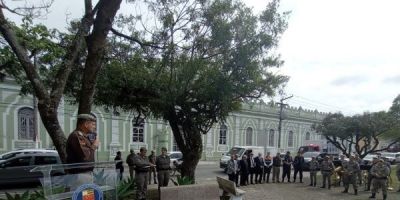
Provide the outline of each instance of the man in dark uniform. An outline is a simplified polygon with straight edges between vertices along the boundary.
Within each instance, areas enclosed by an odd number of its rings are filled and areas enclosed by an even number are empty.
[[[90,133],[95,132],[96,128],[96,118],[89,114],[80,114],[78,116],[77,127],[69,136],[67,140],[66,150],[67,154],[67,164],[93,162],[95,161],[95,152],[99,144],[99,137],[97,136],[93,143],[89,140],[88,135]],[[68,170],[68,173],[75,174],[79,173],[90,172],[93,170],[93,166],[89,167],[83,167],[71,169]]]
[[[137,155],[135,153],[133,149],[131,149],[130,152],[131,153],[127,156],[126,161],[127,165],[128,163],[130,178],[133,179],[134,177],[134,168],[135,168],[134,164],[134,160]]]
[[[283,183],[286,176],[289,183],[291,182],[290,180],[291,166],[293,162],[293,160],[291,156],[290,157],[290,153],[288,150],[285,156],[283,162],[283,166],[282,181]]]
[[[248,159],[249,167],[249,171],[250,175],[249,176],[251,185],[252,184],[254,184],[253,180],[254,178],[255,173],[256,175],[256,162],[254,156],[253,152],[252,154],[251,152]]]
[[[162,147],[161,151],[161,155],[157,157],[156,162],[156,166],[158,178],[158,186],[160,187],[164,187],[168,186],[168,184],[170,177],[170,169],[171,171],[170,162],[170,158],[167,154],[167,149],[164,147]]]
[[[240,177],[240,186],[246,186],[248,183],[249,165],[248,160],[246,155],[243,155],[242,158],[239,163]]]
[[[255,158],[256,168],[256,175],[255,180],[256,184],[260,184],[262,180],[263,175],[264,167],[265,164],[264,159],[261,153],[260,154],[259,152],[258,157]]]
[[[294,177],[293,182],[296,182],[297,173],[299,173],[300,183],[304,183],[302,182],[303,176],[303,168],[305,161],[303,156],[300,151],[299,153],[298,151],[297,157],[296,155],[293,162],[294,172]]]

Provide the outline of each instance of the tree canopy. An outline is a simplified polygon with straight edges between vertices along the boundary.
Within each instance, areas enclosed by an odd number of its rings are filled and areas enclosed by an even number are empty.
[[[256,15],[240,1],[223,0],[181,1],[170,1],[154,0],[141,2],[147,5],[156,26],[152,27],[145,27],[143,32],[128,32],[123,30],[137,30],[128,21],[137,20],[139,24],[144,24],[141,17],[120,18],[119,30],[114,29],[113,33],[124,38],[116,38],[111,41],[109,51],[112,56],[108,58],[106,67],[101,71],[97,84],[97,92],[95,98],[97,104],[145,115],[151,114],[155,117],[168,121],[170,125],[179,148],[183,153],[184,161],[183,174],[194,178],[194,170],[201,155],[202,149],[202,141],[201,134],[205,134],[218,122],[223,122],[230,112],[240,109],[241,103],[259,98],[265,95],[273,95],[277,87],[287,81],[287,77],[271,72],[271,68],[280,67],[283,62],[275,52],[280,36],[287,27],[286,21],[287,13],[278,13],[279,1],[272,1],[260,15]]]
[[[370,113],[366,112],[361,115],[345,116],[340,113],[329,114],[321,123],[313,125],[316,131],[324,135],[327,140],[338,148],[344,154],[348,156],[354,152],[360,155],[361,159],[370,153],[374,153],[387,150],[393,145],[400,141],[400,121],[398,116],[399,95],[394,101],[392,106],[388,112],[383,111]],[[389,144],[383,147],[378,144],[383,140],[388,140]]]

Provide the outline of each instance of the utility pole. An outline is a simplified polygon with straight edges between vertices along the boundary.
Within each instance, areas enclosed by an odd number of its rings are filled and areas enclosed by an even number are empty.
[[[39,141],[38,124],[38,119],[37,115],[38,111],[37,102],[38,104],[37,99],[35,95],[35,93],[32,94],[33,98],[33,109],[34,107],[33,117],[34,135],[35,148],[39,148]],[[36,69],[37,64],[36,53],[33,58],[34,60],[34,66]]]
[[[291,96],[283,98],[280,101],[280,103],[276,103],[280,105],[279,119],[278,132],[278,152],[281,147],[281,133],[283,117],[282,114],[283,116],[283,110],[284,106],[288,105],[289,104],[285,104],[282,102],[293,97],[293,95],[291,95]]]

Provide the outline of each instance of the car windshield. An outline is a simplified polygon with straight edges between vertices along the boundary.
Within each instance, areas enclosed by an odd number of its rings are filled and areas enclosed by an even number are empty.
[[[316,157],[320,154],[317,152],[307,152],[303,154],[303,157],[306,158],[310,158],[314,156],[315,157]]]
[[[178,159],[182,158],[182,153],[172,153],[171,155],[170,153],[170,158],[173,159]]]
[[[245,150],[244,148],[233,147],[233,148],[225,155],[230,156],[234,154],[236,154],[240,156],[241,155],[242,155]]]

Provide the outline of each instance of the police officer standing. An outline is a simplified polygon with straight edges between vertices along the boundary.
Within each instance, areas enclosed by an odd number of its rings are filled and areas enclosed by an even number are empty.
[[[145,147],[141,147],[140,150],[139,156],[136,156],[134,162],[136,174],[137,194],[137,199],[140,200],[145,200],[146,198],[147,189],[148,177],[150,167],[155,167],[155,165],[149,162],[146,156],[147,150]]]
[[[331,178],[330,178],[334,170],[334,165],[332,161],[330,161],[328,156],[325,156],[324,159],[321,164],[321,173],[323,177],[323,186],[322,184],[321,188],[326,188],[326,180],[328,183],[328,189],[330,189],[331,185]]]
[[[158,179],[158,186],[160,187],[164,187],[168,186],[169,181],[170,177],[170,169],[171,171],[170,162],[170,158],[167,154],[167,149],[164,147],[162,147],[161,150],[161,155],[159,155],[156,159],[156,164]]]
[[[290,180],[291,166],[293,162],[293,160],[291,156],[290,157],[290,153],[288,150],[284,158],[283,163],[283,168],[282,181],[283,184],[284,180],[286,176],[289,183],[291,182]]]
[[[250,166],[249,167],[250,179],[250,183],[253,184],[254,184],[253,180],[254,176],[257,172],[256,163],[254,156],[253,152],[252,154],[251,152],[250,155],[248,159],[248,162]]]
[[[368,177],[367,188],[366,187],[365,191],[369,191],[371,187],[372,180],[372,176],[371,171],[372,167],[378,162],[378,158],[377,157],[373,157],[373,159],[369,167],[368,173]]]
[[[293,162],[294,172],[294,177],[293,182],[296,182],[297,173],[299,173],[299,175],[300,183],[304,183],[302,182],[303,176],[303,167],[305,162],[304,159],[303,154],[302,156],[301,152],[298,152],[297,157],[296,155]]]
[[[128,163],[130,178],[133,179],[134,177],[134,168],[135,170],[134,161],[136,156],[137,156],[132,148],[130,151],[130,154],[127,156],[126,161],[127,165]]]
[[[342,193],[348,193],[349,185],[352,184],[353,186],[355,196],[356,195],[358,194],[357,185],[358,187],[357,180],[358,173],[360,170],[360,168],[358,163],[355,158],[355,156],[350,156],[350,160],[347,165],[347,166],[343,168],[345,176],[344,177],[345,180],[346,178],[345,189]]]
[[[308,186],[312,186],[316,187],[317,181],[316,182],[316,177],[319,166],[319,164],[314,155],[312,158],[312,159],[309,164],[310,174],[310,185]]]
[[[157,184],[156,168],[154,167],[150,167],[149,176],[149,184],[151,184],[152,174],[153,174],[154,185],[155,184]],[[156,163],[156,156],[154,150],[152,150],[150,155],[148,156],[149,162],[155,165]]]
[[[377,164],[374,165],[371,170],[372,180],[372,186],[373,184],[372,192],[372,196],[371,194],[370,198],[375,198],[376,193],[377,193],[379,188],[382,188],[383,198],[385,200],[386,200],[387,196],[387,178],[389,175],[389,169],[382,159],[379,159],[377,163]]]

